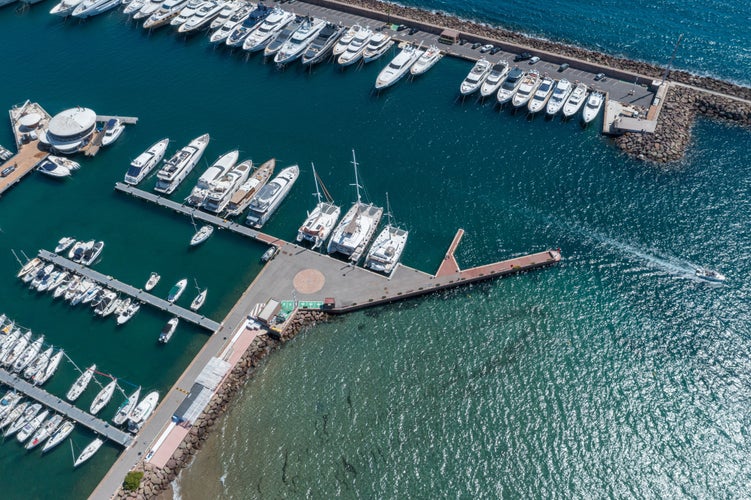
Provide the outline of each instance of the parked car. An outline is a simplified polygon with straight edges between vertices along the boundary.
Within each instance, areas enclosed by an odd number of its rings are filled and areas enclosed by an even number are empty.
[[[480,42],[476,42],[471,45],[471,49],[476,49],[482,46],[482,43]]]
[[[523,52],[519,54],[517,54],[514,58],[514,62],[517,62],[531,59],[533,57],[531,53],[527,52]]]
[[[15,165],[11,165],[7,167],[0,172],[0,176],[2,177],[6,177],[15,171],[16,167]]]
[[[536,56],[534,56],[529,60],[529,64],[531,65],[535,64],[540,61],[540,57]]]
[[[411,27],[408,32],[409,35],[413,35],[417,33],[419,30],[419,29],[415,27]]]
[[[603,80],[605,78],[605,74],[603,73],[599,73],[595,75],[594,80],[597,81]]]
[[[494,55],[502,50],[501,49],[500,47],[493,47],[489,52],[490,55]]]
[[[560,65],[558,69],[558,72],[561,72],[569,68],[571,66],[567,63],[564,63]]]
[[[480,50],[481,53],[485,53],[490,51],[495,47],[491,44],[486,44],[481,47]]]
[[[460,38],[458,43],[460,44],[458,45],[465,45],[467,42],[467,40],[462,38]]]

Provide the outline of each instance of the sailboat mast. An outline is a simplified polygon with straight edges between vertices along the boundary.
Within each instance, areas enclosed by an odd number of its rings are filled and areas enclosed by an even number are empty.
[[[358,175],[357,164],[355,155],[355,151],[354,149],[352,150],[353,156],[353,163],[355,175],[355,184],[357,196],[357,201],[358,205],[361,201],[360,190]]]
[[[316,189],[316,193],[318,204],[322,203],[321,199],[321,195],[319,189],[318,177],[315,168],[314,164],[311,162],[312,170],[313,170],[314,178]]]
[[[392,215],[390,210],[390,206],[388,192],[386,192],[386,206],[388,221],[388,226],[392,226]]]

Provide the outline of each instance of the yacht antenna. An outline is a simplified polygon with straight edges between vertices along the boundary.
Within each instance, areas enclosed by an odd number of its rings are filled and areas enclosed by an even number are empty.
[[[360,188],[361,187],[359,184],[358,175],[357,164],[355,155],[355,151],[354,149],[352,150],[353,156],[353,160],[352,162],[354,167],[355,175],[355,184],[357,195],[357,204],[361,203]]]
[[[315,184],[316,188],[316,192],[317,200],[320,205],[321,201],[321,195],[319,190],[318,177],[315,168],[314,164],[311,162],[312,169],[313,171]]]

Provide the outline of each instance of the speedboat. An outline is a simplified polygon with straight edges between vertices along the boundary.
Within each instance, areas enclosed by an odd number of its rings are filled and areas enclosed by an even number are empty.
[[[168,294],[167,301],[173,303],[179,299],[185,289],[187,285],[187,279],[181,279],[172,287]]]
[[[46,440],[59,428],[63,421],[63,416],[59,414],[55,414],[46,421],[41,426],[25,446],[25,449],[30,450],[34,448]]]
[[[307,217],[303,224],[299,229],[296,241],[301,242],[305,241],[311,243],[313,250],[321,247],[328,238],[336,223],[340,215],[341,208],[333,203],[333,201],[324,186],[323,190],[327,198],[324,202],[322,198],[319,187],[320,180],[313,165],[313,172],[318,202],[313,211],[309,212]]]
[[[53,352],[53,347],[49,346],[44,352],[42,352],[39,356],[35,357],[29,365],[24,369],[23,376],[28,379],[32,379],[39,371],[44,369],[48,364]]]
[[[422,55],[423,51],[411,44],[407,44],[389,63],[379,74],[374,85],[376,89],[381,89],[389,87],[396,83],[408,72],[410,68]]]
[[[344,33],[332,49],[332,53],[334,56],[338,56],[345,52],[347,48],[352,41],[359,32],[363,30],[362,26],[358,24],[354,24]]]
[[[509,65],[507,61],[501,60],[493,66],[491,71],[481,86],[480,93],[483,98],[495,93],[504,81],[509,73]]]
[[[695,273],[696,277],[706,281],[715,282],[722,282],[726,281],[726,276],[716,271],[711,270],[703,268],[696,268]]]
[[[37,355],[41,349],[44,339],[44,335],[42,335],[29,345],[15,360],[12,365],[12,371],[17,373],[25,369]]]
[[[176,317],[174,317],[169,320],[160,333],[158,340],[161,343],[166,344],[170,340],[176,329],[179,322],[179,319]]]
[[[179,26],[178,31],[180,33],[187,33],[200,31],[208,26],[220,13],[223,9],[226,3],[219,1],[208,1],[201,6],[186,22]]]
[[[267,16],[271,13],[273,9],[260,3],[251,12],[245,20],[234,27],[227,37],[225,43],[227,46],[234,47],[242,46],[245,40],[252,31],[262,23]]]
[[[128,170],[125,175],[124,179],[125,183],[132,185],[136,185],[148,175],[154,167],[162,160],[169,142],[169,138],[164,138],[151,146],[132,161]]]
[[[59,253],[62,252],[68,248],[74,243],[76,242],[76,239],[72,237],[64,237],[59,240],[57,245],[55,248],[55,253]]]
[[[563,107],[563,115],[565,118],[569,118],[577,113],[584,103],[586,99],[588,89],[587,85],[583,83],[578,83]]]
[[[128,428],[132,433],[138,430],[148,418],[156,407],[159,396],[158,392],[154,391],[145,396],[138,404],[129,417]]]
[[[79,303],[88,304],[95,300],[100,294],[104,295],[104,291],[102,287],[97,285],[92,281],[85,279],[80,282],[79,291],[71,301],[71,305],[75,305]]]
[[[326,23],[325,27],[320,31],[318,35],[308,47],[302,56],[302,65],[313,65],[320,62],[329,55],[341,34],[345,29],[332,23]]]
[[[195,206],[199,206],[204,202],[212,187],[212,184],[233,167],[239,158],[239,150],[234,150],[219,157],[199,178],[190,195],[186,198],[186,202],[190,205]]]
[[[133,317],[140,309],[140,305],[137,301],[133,301],[119,313],[116,319],[116,325],[123,325]]]
[[[547,115],[553,116],[561,109],[573,91],[573,85],[567,80],[562,78],[556,85],[552,95],[547,104],[546,111]]]
[[[263,50],[273,37],[283,30],[285,26],[294,20],[295,14],[283,10],[275,6],[273,10],[258,27],[253,30],[245,39],[242,46],[244,50],[251,52]]]
[[[464,96],[470,95],[479,89],[492,70],[492,64],[487,60],[481,57],[475,64],[471,70],[462,82],[460,86],[460,93]]]
[[[554,79],[545,76],[540,84],[533,97],[528,102],[528,111],[533,114],[544,109],[553,92],[554,84]]]
[[[362,58],[364,63],[368,63],[379,58],[389,50],[394,44],[392,37],[382,32],[376,32],[370,39],[363,52]]]
[[[52,279],[47,289],[48,292],[56,292],[58,287],[67,282],[70,275],[69,271],[58,271],[57,276]]]
[[[105,297],[99,305],[94,312],[104,318],[115,312],[115,311],[119,306],[121,302],[116,292],[109,291],[105,293]]]
[[[114,379],[104,387],[97,395],[91,404],[90,409],[90,415],[96,415],[102,408],[108,404],[112,397],[117,386],[117,381],[118,380]]]
[[[278,64],[286,64],[295,60],[300,57],[303,53],[323,29],[327,25],[323,19],[307,18],[302,24],[282,46],[275,56],[274,61]]]
[[[75,424],[69,420],[65,420],[61,426],[52,434],[43,447],[42,453],[46,453],[68,437],[75,427]]]
[[[194,299],[191,303],[190,308],[191,310],[196,311],[204,304],[207,294],[207,289],[205,289],[199,292],[199,293]]]
[[[60,178],[70,176],[72,172],[69,168],[54,160],[54,158],[58,158],[51,155],[41,161],[41,163],[36,167],[39,172],[48,176]]]
[[[95,240],[91,240],[75,244],[72,249],[69,253],[69,257],[73,262],[80,263],[84,256],[86,252],[92,250],[96,242]]]
[[[104,241],[97,241],[91,248],[85,251],[81,260],[81,263],[86,266],[90,266],[98,258],[102,251],[104,246]]]
[[[220,43],[225,41],[233,30],[244,22],[248,17],[253,8],[254,8],[252,4],[246,4],[236,11],[220,26],[212,33],[209,39],[210,43]]]
[[[582,119],[585,124],[590,122],[595,119],[600,112],[604,102],[604,95],[599,92],[592,92],[588,98],[582,112]]]
[[[70,402],[74,401],[81,395],[88,385],[93,377],[96,369],[96,364],[92,365],[81,374],[73,384],[67,393],[66,397]]]
[[[144,287],[145,290],[148,291],[152,290],[160,280],[160,275],[155,272],[152,272]]]
[[[280,31],[275,34],[266,45],[264,48],[264,57],[274,56],[290,38],[303,24],[303,18],[299,17],[296,17]]]
[[[62,0],[57,4],[50,10],[50,14],[59,16],[64,17],[71,15],[74,10],[83,0]],[[0,5],[4,2],[0,1]]]
[[[248,178],[251,170],[252,164],[252,160],[246,160],[237,165],[212,183],[207,195],[202,205],[205,210],[215,213],[221,213],[228,205],[233,195]]]
[[[49,277],[55,268],[54,264],[48,264],[36,273],[36,274],[33,278],[30,283],[29,288],[35,289],[39,286],[41,282]]]
[[[193,236],[190,241],[190,246],[195,246],[200,244],[207,240],[210,237],[214,230],[213,226],[207,224],[201,227]]]
[[[440,60],[443,56],[443,54],[437,46],[431,45],[418,59],[410,69],[410,73],[414,76],[420,75],[426,72]]]
[[[43,277],[42,279],[36,287],[36,291],[42,292],[46,291],[57,278],[60,275],[61,271],[55,270],[53,272]]]
[[[541,80],[539,72],[534,70],[524,76],[517,90],[512,97],[512,104],[516,109],[526,105],[537,90],[540,84],[540,80]]]
[[[345,67],[353,64],[359,61],[373,34],[373,32],[367,27],[357,31],[354,37],[343,52],[338,56],[337,60],[338,64]]]
[[[100,449],[104,442],[101,438],[95,438],[90,444],[85,447],[81,453],[76,459],[74,463],[74,467],[78,467],[88,460]]]
[[[121,425],[128,419],[130,415],[134,410],[140,396],[141,388],[142,387],[138,387],[121,405],[118,409],[115,415],[112,420],[116,425]]]
[[[177,15],[172,18],[169,24],[173,26],[178,28],[194,15],[194,14],[205,2],[205,0],[190,0],[187,4],[182,7]]]
[[[139,11],[134,14],[132,19],[142,19],[150,17],[154,13],[160,8],[164,0],[146,0],[143,4]]]
[[[196,138],[187,145],[178,151],[168,160],[166,160],[164,164],[157,174],[157,182],[154,191],[164,194],[171,194],[192,170],[201,158],[209,142],[210,138],[209,134],[205,134]]]
[[[166,0],[159,9],[150,15],[143,24],[143,29],[151,29],[159,27],[169,23],[173,19],[178,16],[181,11],[187,4],[188,0]]]
[[[49,380],[56,371],[64,355],[64,351],[59,350],[55,355],[51,357],[49,362],[44,369],[39,371],[33,376],[32,380],[35,385],[42,385]]]
[[[83,18],[91,17],[102,13],[119,5],[121,0],[84,0],[73,10],[72,14],[74,17]]]
[[[226,208],[227,212],[227,216],[237,216],[245,210],[252,200],[265,185],[271,177],[275,168],[275,159],[271,158],[256,169],[246,182],[242,184],[232,196]]]
[[[67,288],[63,294],[64,300],[72,300],[78,292],[78,289],[83,279],[81,275],[74,275],[71,280],[68,284]]]
[[[31,435],[35,433],[49,414],[49,409],[45,409],[37,414],[34,418],[27,421],[24,425],[18,432],[17,436],[17,440],[21,443],[25,442]]]
[[[125,129],[125,125],[118,118],[113,118],[108,120],[105,126],[105,130],[104,135],[101,140],[101,146],[107,146],[111,144],[117,140]]]
[[[299,168],[296,164],[282,170],[273,180],[263,187],[256,197],[254,197],[250,204],[250,209],[245,221],[246,224],[258,229],[266,223],[286,197],[297,179],[299,175]]]

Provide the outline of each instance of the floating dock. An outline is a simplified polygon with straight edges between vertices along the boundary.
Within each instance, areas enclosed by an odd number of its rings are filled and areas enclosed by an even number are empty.
[[[0,177],[0,196],[17,183],[40,163],[49,156],[48,152],[39,149],[39,141],[36,140],[22,145],[17,154],[12,157],[0,165],[0,172],[12,166],[15,168],[11,173],[4,177]]]
[[[213,320],[188,309],[176,305],[164,299],[155,296],[141,289],[132,286],[93,270],[81,264],[76,263],[47,250],[40,250],[38,255],[41,259],[49,262],[92,280],[108,288],[130,296],[140,301],[173,315],[204,328],[212,333],[219,329],[220,324]]]
[[[44,390],[3,369],[0,369],[0,382],[33,399],[57,413],[61,414],[103,437],[124,447],[128,447],[134,439],[131,435],[86,412],[56,396],[51,394]]]

